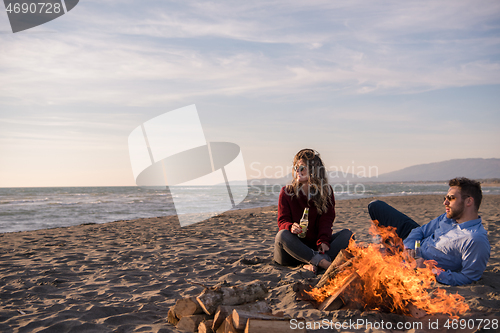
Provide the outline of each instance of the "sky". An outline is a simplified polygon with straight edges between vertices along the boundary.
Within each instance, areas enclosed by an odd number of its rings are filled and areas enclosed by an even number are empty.
[[[207,142],[233,142],[240,147],[248,178],[279,177],[290,167],[295,153],[305,147],[319,151],[327,168],[376,170],[381,174],[414,165],[458,158],[500,158],[500,1],[314,1],[195,1],[81,0],[73,10],[49,23],[13,34],[4,7],[0,8],[0,187],[87,186],[135,186],[128,148],[128,135],[145,121],[195,103]]]

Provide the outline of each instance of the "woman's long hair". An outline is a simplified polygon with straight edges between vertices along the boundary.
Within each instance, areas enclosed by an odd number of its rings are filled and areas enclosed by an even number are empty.
[[[295,172],[295,168],[299,160],[302,160],[307,166],[309,177],[309,191],[310,197],[317,209],[319,214],[324,214],[332,203],[331,198],[332,190],[328,183],[327,175],[325,167],[320,157],[319,153],[312,149],[301,149],[295,156],[293,162],[294,171],[292,184],[287,186],[287,192],[293,196],[298,196],[302,186],[297,180]]]

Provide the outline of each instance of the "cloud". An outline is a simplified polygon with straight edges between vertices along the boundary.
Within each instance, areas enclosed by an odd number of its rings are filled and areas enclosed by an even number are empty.
[[[135,2],[87,1],[69,14],[65,26],[71,21],[75,25],[68,33],[2,36],[5,51],[0,56],[2,74],[0,82],[5,89],[0,93],[0,103],[38,105],[78,103],[89,101],[100,104],[151,106],[174,100],[181,100],[203,96],[275,96],[293,94],[307,95],[327,87],[331,92],[341,94],[402,94],[454,87],[500,83],[498,56],[497,19],[500,7],[496,2],[487,2],[480,6],[473,1],[432,3],[419,1],[402,2],[341,2],[319,1],[308,4],[298,1],[247,2],[169,2],[151,1],[146,5]]]

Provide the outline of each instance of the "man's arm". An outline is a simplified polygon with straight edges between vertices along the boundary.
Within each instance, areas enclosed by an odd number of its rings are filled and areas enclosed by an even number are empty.
[[[484,240],[480,238],[475,240],[471,239],[464,243],[462,249],[462,269],[458,272],[453,272],[449,270],[440,273],[436,278],[438,282],[452,286],[463,285],[471,283],[480,279],[485,269],[490,256],[490,247],[487,239]]]
[[[443,218],[447,214],[444,214],[432,220],[428,223],[420,227],[413,229],[404,241],[405,248],[413,250],[415,249],[415,241],[418,240],[422,241],[424,239],[431,236],[438,227],[439,223]]]

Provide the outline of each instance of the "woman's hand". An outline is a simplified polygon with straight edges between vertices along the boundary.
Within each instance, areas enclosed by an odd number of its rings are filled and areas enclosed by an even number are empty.
[[[329,246],[327,244],[323,243],[321,243],[318,247],[318,251],[321,253],[325,253],[329,250]]]
[[[292,234],[297,234],[301,233],[302,229],[301,226],[297,223],[293,223],[292,227],[291,225],[291,230],[290,230]]]

